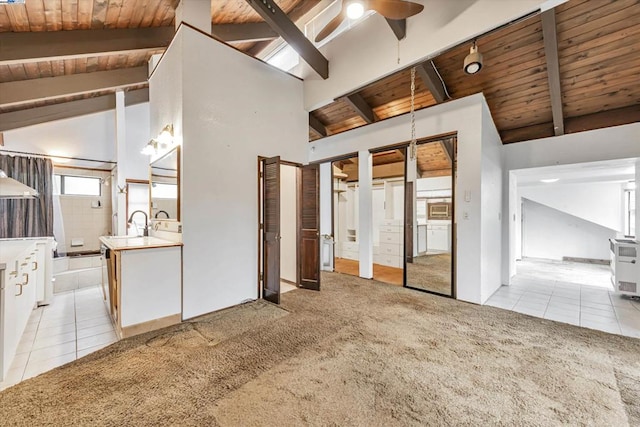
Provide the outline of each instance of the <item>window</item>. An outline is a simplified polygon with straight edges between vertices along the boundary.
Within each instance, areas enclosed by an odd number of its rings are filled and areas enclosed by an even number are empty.
[[[156,198],[160,199],[177,199],[177,184],[171,184],[155,183],[155,181],[152,185],[152,196],[155,200]]]
[[[95,196],[101,196],[101,179],[96,177],[71,176],[67,175],[54,175],[54,191],[57,190],[57,194],[64,195]]]
[[[624,232],[626,236],[635,237],[636,235],[635,219],[636,209],[636,190],[625,190],[624,198],[625,204],[625,227]]]

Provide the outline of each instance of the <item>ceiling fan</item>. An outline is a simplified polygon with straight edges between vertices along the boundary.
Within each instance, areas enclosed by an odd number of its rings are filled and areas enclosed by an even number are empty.
[[[344,19],[348,18],[353,19],[357,19],[361,17],[365,10],[373,10],[387,19],[400,20],[413,16],[419,13],[424,9],[423,5],[409,1],[397,0],[343,0],[341,9],[337,16],[332,19],[318,34],[315,39],[316,43],[321,41],[337,29]]]

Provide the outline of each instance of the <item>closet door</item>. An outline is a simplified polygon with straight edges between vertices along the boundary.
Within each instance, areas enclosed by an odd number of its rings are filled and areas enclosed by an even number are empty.
[[[281,237],[280,232],[280,157],[275,157],[263,160],[263,245],[264,251],[263,266],[264,270],[263,281],[263,298],[271,302],[278,304],[280,303],[280,241]]]
[[[310,165],[301,167],[301,179],[299,219],[300,228],[299,237],[299,248],[300,260],[299,264],[300,272],[299,276],[300,280],[299,286],[303,288],[315,290],[320,290],[320,249],[319,226],[319,165]]]

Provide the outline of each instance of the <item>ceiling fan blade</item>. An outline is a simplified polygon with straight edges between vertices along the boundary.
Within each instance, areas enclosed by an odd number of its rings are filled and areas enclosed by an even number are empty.
[[[419,13],[424,9],[424,6],[420,4],[408,1],[398,0],[369,0],[368,3],[369,8],[375,11],[386,18],[394,20],[406,19]]]
[[[346,12],[344,8],[342,8],[338,15],[331,20],[316,36],[315,40],[316,44],[328,36],[333,33],[346,17]]]

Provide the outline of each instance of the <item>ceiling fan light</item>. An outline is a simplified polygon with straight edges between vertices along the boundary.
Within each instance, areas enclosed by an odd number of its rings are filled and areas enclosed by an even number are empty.
[[[466,74],[476,74],[482,69],[483,65],[483,57],[481,53],[479,53],[476,45],[474,41],[469,54],[465,57],[463,69]]]
[[[358,19],[363,16],[364,12],[364,7],[362,3],[358,1],[353,1],[347,5],[346,12],[348,17],[353,20]]]

